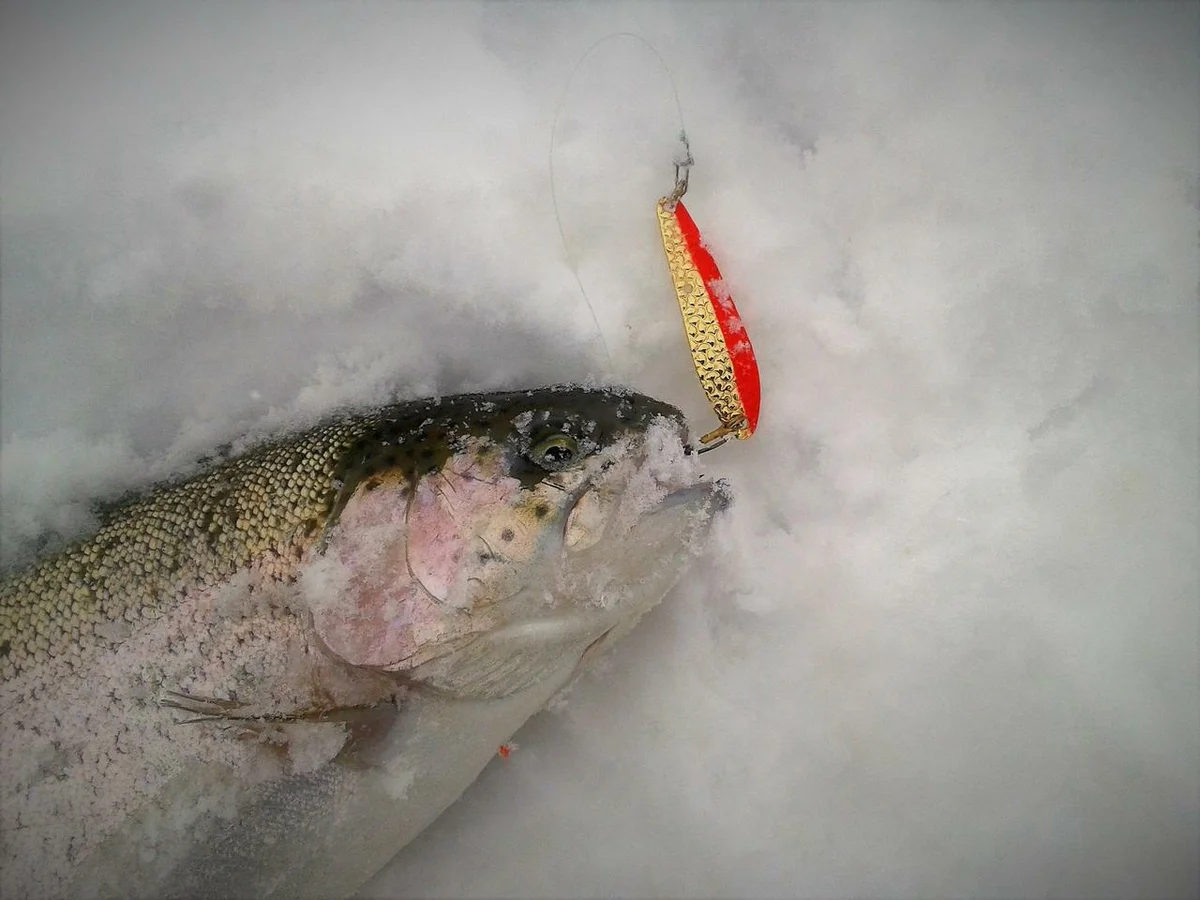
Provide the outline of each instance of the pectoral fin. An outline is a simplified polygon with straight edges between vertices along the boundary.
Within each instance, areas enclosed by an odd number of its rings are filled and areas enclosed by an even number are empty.
[[[369,704],[346,706],[318,704],[287,711],[266,711],[253,703],[167,691],[159,699],[159,706],[193,714],[175,724],[212,723],[223,729],[231,729],[237,739],[256,741],[285,753],[296,771],[308,771],[329,760],[355,768],[371,766],[374,749],[388,733],[398,714],[398,700],[394,698]],[[318,754],[319,761],[314,763],[313,752]]]

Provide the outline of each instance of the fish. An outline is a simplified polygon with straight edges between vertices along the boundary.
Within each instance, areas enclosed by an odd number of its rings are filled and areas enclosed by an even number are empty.
[[[678,408],[631,390],[563,385],[523,391],[439,397],[342,412],[306,429],[281,434],[117,503],[91,535],[3,579],[0,590],[0,896],[20,897],[339,897],[351,895],[461,795],[524,722],[545,707],[657,604],[708,545],[714,523],[733,496],[726,482],[705,478]]]

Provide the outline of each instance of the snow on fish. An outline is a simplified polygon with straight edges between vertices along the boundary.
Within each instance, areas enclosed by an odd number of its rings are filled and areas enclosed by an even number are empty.
[[[703,480],[677,409],[628,391],[560,387],[417,401],[337,417],[303,433],[282,436],[190,478],[162,485],[115,508],[92,536],[0,583],[0,893],[5,897],[330,897],[350,895],[459,796],[516,730],[659,601],[703,548],[714,516],[729,502],[724,484]]]

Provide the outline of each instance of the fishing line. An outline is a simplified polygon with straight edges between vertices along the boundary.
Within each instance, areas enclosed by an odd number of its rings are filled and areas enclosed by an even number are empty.
[[[679,139],[686,152],[688,146],[685,123],[679,93],[670,69],[661,55],[651,43],[640,35],[630,32],[617,32],[606,35],[597,40],[580,56],[567,79],[553,117],[548,155],[548,164],[551,196],[557,228],[571,270],[584,301],[587,306],[604,350],[610,376],[615,374],[615,365],[595,308],[582,282],[576,259],[570,248],[561,217],[556,186],[553,154],[555,148],[557,128],[573,82],[582,65],[601,45],[619,38],[630,38],[640,43],[650,51],[658,61],[669,82],[676,108],[679,125]],[[685,162],[683,156],[677,157],[677,165],[683,166],[685,173],[692,160],[688,151]]]
[[[729,437],[747,440],[757,429],[761,398],[761,385],[757,361],[743,322],[719,268],[682,198],[688,189],[692,159],[677,85],[663,57],[643,36],[628,32],[618,32],[596,40],[581,56],[570,73],[552,121],[548,159],[551,194],[556,223],[567,259],[604,349],[610,376],[616,373],[613,359],[595,308],[583,284],[576,261],[565,232],[559,207],[553,159],[558,123],[574,80],[582,64],[603,44],[620,37],[631,38],[646,47],[660,63],[672,89],[679,125],[679,147],[674,155],[675,188],[656,202],[655,209],[666,260],[696,374],[720,425],[699,438],[704,452],[724,444]]]

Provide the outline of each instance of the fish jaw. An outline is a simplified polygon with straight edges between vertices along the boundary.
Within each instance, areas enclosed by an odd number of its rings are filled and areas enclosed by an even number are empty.
[[[722,481],[700,483],[674,491],[662,499],[654,510],[626,536],[620,548],[614,548],[613,556],[625,570],[633,569],[641,575],[631,582],[637,591],[623,585],[624,596],[619,614],[611,626],[587,647],[577,668],[583,670],[605,654],[629,632],[671,589],[688,568],[706,549],[711,529],[717,517],[729,507],[732,497],[728,484]],[[596,568],[587,580],[595,581]]]

